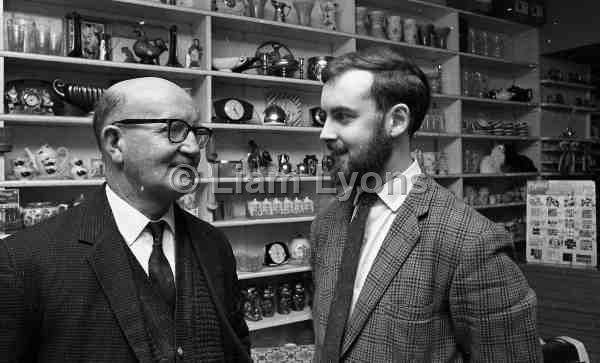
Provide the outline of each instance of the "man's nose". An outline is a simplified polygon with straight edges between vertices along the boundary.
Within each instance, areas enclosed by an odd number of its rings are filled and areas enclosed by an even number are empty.
[[[320,134],[320,139],[325,141],[328,140],[334,140],[337,138],[337,134],[332,122],[330,121],[329,120],[329,116],[328,116],[323,126],[322,130]]]
[[[195,160],[199,160],[201,150],[195,135],[194,132],[190,131],[182,143],[180,150],[183,153],[187,154]]]

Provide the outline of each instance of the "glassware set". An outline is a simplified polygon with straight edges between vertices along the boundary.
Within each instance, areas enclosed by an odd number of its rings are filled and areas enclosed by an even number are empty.
[[[488,57],[505,58],[506,56],[505,52],[506,48],[506,35],[504,34],[473,28],[469,28],[468,33],[468,52]]]
[[[63,41],[64,43],[62,19],[27,15],[16,13],[7,13],[4,18],[5,32],[5,49],[9,51],[43,54],[48,55],[63,55]]]

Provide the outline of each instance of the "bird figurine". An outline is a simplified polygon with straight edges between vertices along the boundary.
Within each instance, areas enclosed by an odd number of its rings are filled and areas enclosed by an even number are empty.
[[[140,58],[140,63],[147,64],[160,65],[159,60],[159,56],[168,49],[164,40],[160,38],[149,40],[148,39],[144,30],[140,28],[136,28],[133,32],[137,34],[138,38],[133,46],[133,50],[135,54]]]

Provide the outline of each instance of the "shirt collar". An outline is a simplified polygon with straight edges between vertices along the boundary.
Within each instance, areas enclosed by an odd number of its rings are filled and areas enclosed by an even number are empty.
[[[395,213],[399,209],[406,197],[410,192],[413,186],[413,182],[416,177],[422,173],[422,172],[418,163],[415,159],[408,168],[399,175],[397,175],[391,179],[387,180],[377,194],[378,196],[386,205],[390,209]],[[354,200],[355,206],[362,191],[358,190]]]
[[[107,183],[106,188],[106,194],[108,202],[113,214],[118,229],[128,246],[130,246],[135,242],[151,220],[144,215],[116,194]],[[168,211],[159,219],[165,221],[168,225],[173,234],[175,230],[174,219],[174,210],[172,204]]]

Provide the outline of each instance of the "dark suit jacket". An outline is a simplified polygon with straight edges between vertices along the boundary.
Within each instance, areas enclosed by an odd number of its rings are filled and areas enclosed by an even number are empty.
[[[347,323],[342,345],[343,361],[350,362],[531,362],[542,361],[536,325],[536,295],[530,288],[517,265],[508,256],[513,247],[507,235],[499,226],[482,216],[428,177],[421,176],[399,209],[395,220],[384,240],[359,296],[352,315]],[[315,293],[313,310],[318,362],[328,320],[329,310],[337,281],[343,247],[347,237],[347,228],[353,208],[352,201],[335,201],[313,221],[312,230]]]
[[[151,362],[142,314],[132,275],[125,252],[127,247],[118,230],[104,192],[102,187],[89,200],[61,215],[0,242],[0,361],[38,362]],[[188,231],[197,258],[206,276],[222,327],[225,352],[229,362],[249,362],[249,333],[237,300],[238,292],[235,260],[228,241],[222,232],[176,207],[175,213],[176,229]]]

